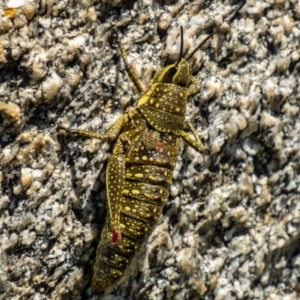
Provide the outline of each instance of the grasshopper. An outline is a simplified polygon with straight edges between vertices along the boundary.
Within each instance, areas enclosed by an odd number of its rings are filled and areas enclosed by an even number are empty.
[[[187,98],[200,92],[200,83],[192,76],[190,65],[188,61],[203,44],[215,34],[210,34],[187,58],[183,58],[183,31],[181,26],[181,47],[178,61],[163,68],[153,77],[151,86],[145,91],[134,70],[127,61],[127,54],[119,39],[117,30],[112,28],[112,35],[118,46],[127,73],[140,95],[139,100],[136,107],[122,115],[103,135],[88,131],[69,129],[59,125],[59,128],[66,130],[72,134],[77,134],[86,137],[99,139],[105,141],[115,142],[112,153],[106,171],[106,178],[107,214],[106,221],[96,253],[96,257],[93,269],[92,286],[93,291],[98,292],[103,291],[120,280],[124,272],[153,228],[160,218],[163,206],[168,200],[168,190],[172,182],[172,173],[175,166],[181,138],[198,152],[202,152],[204,147],[196,130],[191,121],[187,123],[191,133],[184,131]],[[237,11],[243,6],[241,4]]]

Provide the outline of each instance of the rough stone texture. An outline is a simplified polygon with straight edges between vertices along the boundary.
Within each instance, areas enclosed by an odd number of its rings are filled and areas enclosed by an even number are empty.
[[[299,250],[300,230],[300,120],[299,116],[300,24],[300,2],[296,0],[249,0],[232,23],[228,22],[236,1],[128,1],[6,0],[0,3],[0,231],[0,299],[98,299],[90,290],[91,266],[105,215],[105,193],[104,176],[109,150],[107,143],[70,136],[56,130],[56,123],[102,132],[129,106],[134,104],[138,97],[126,74],[118,52],[108,37],[111,24],[118,26],[120,38],[145,86],[149,86],[153,74],[166,63],[177,59],[179,50],[179,27],[183,26],[185,51],[190,53],[212,30],[217,34],[194,55],[193,73],[202,84],[202,92],[188,101],[188,116],[195,124],[207,148],[203,156],[183,145],[175,172],[169,200],[160,223],[118,287],[108,292],[103,299],[227,299],[300,299],[300,255]]]

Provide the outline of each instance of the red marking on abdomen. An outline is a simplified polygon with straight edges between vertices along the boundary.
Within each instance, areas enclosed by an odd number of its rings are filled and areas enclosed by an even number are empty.
[[[119,239],[119,235],[118,231],[114,229],[112,232],[112,241],[111,239],[112,243],[116,243]]]
[[[155,144],[156,147],[162,147],[164,144],[159,140],[157,140]]]

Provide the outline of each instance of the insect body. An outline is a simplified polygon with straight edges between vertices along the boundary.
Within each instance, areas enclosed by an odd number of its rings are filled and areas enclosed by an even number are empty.
[[[200,153],[204,148],[198,135],[192,124],[188,123],[192,135],[184,131],[186,107],[188,97],[198,93],[200,86],[195,78],[191,75],[190,66],[187,61],[195,52],[211,35],[200,44],[192,53],[187,60],[182,58],[183,38],[182,38],[180,58],[177,62],[165,67],[156,74],[149,89],[144,90],[134,71],[127,62],[126,53],[117,36],[117,31],[113,29],[113,34],[117,42],[127,73],[141,95],[137,106],[120,117],[105,134],[101,135],[96,133],[79,130],[72,130],[59,126],[72,133],[88,137],[111,141],[115,141],[112,154],[109,160],[106,172],[106,189],[108,214],[97,250],[93,271],[92,289],[97,292],[103,291],[110,286],[117,283],[160,217],[162,209],[168,198],[168,190],[172,181],[172,173],[174,169],[181,139]]]
[[[143,242],[151,231],[155,223],[159,220],[163,206],[168,198],[168,189],[172,181],[172,172],[174,168],[181,138],[198,151],[202,151],[203,147],[199,137],[194,133],[194,139],[184,131],[185,114],[187,97],[196,92],[199,88],[189,88],[191,80],[190,67],[186,60],[182,59],[177,63],[163,69],[156,75],[150,88],[146,91],[140,90],[141,96],[136,108],[121,116],[102,138],[117,139],[106,172],[106,181],[108,208],[107,221],[98,247],[92,282],[92,289],[100,291],[118,281]],[[134,76],[131,68],[128,72],[137,87],[141,86]],[[119,43],[122,55],[128,68],[123,49]]]
[[[172,181],[172,172],[174,168],[181,138],[198,151],[202,151],[203,147],[199,137],[194,133],[194,139],[184,131],[185,114],[187,97],[196,92],[198,87],[194,88],[189,88],[191,80],[190,67],[186,60],[182,58],[178,63],[168,66],[160,71],[155,77],[151,86],[147,91],[140,90],[141,96],[136,108],[121,116],[102,138],[113,140],[117,139],[106,172],[106,178],[108,209],[107,221],[98,247],[92,282],[92,288],[97,291],[103,290],[120,279],[123,273],[138,250],[141,244],[149,234],[155,223],[159,220],[163,206],[168,198],[168,189]],[[137,87],[141,86],[136,78],[132,76],[133,70],[129,69],[130,76]],[[125,58],[123,47],[119,45],[123,58]],[[125,65],[128,65],[125,59]]]
[[[126,52],[118,40],[116,30],[113,29],[126,70],[141,95],[136,108],[131,110],[120,117],[104,135],[86,131],[65,129],[73,133],[103,140],[115,141],[112,154],[109,160],[106,172],[106,187],[108,214],[98,247],[93,272],[92,289],[98,292],[102,291],[118,281],[121,277],[142,243],[150,233],[154,225],[160,218],[162,209],[168,198],[168,189],[172,182],[172,173],[175,166],[181,138],[189,145],[199,151],[203,151],[203,146],[193,126],[189,124],[192,131],[193,137],[184,130],[186,106],[188,97],[198,92],[199,86],[195,78],[191,76],[189,63],[180,55],[179,61],[164,68],[156,74],[149,89],[145,91],[133,70],[129,65],[126,58]]]

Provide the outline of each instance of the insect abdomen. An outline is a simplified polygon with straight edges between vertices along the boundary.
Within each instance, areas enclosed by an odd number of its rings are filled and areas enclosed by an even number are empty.
[[[108,218],[98,246],[97,251],[92,282],[92,288],[96,291],[102,291],[119,280],[130,263],[133,257],[138,251],[141,245],[146,239],[161,215],[162,208],[168,197],[168,190],[172,180],[172,172],[175,165],[175,161],[178,150],[178,143],[177,138],[169,134],[163,138],[159,132],[149,132],[147,127],[127,150],[125,157],[126,164],[125,173],[125,178],[122,193],[122,198],[119,204],[120,214],[120,222],[121,240],[117,243],[112,243],[109,237],[110,230]],[[156,140],[152,140],[154,136]]]

